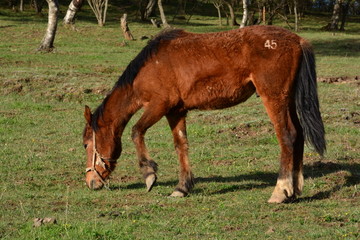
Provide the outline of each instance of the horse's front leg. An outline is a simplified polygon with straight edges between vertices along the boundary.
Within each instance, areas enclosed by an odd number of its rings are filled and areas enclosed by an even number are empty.
[[[147,150],[144,139],[144,136],[148,128],[149,128],[161,119],[166,112],[166,110],[161,103],[153,103],[148,105],[143,114],[136,124],[134,126],[132,130],[132,139],[135,145],[138,159],[139,163],[140,170],[145,180],[147,188],[147,191],[151,191],[151,190],[155,183],[157,179],[156,173],[157,171],[157,163],[151,159]]]
[[[194,185],[194,178],[192,173],[190,169],[188,154],[188,143],[186,131],[186,122],[185,118],[186,116],[186,112],[171,111],[170,113],[166,115],[168,121],[172,131],[174,142],[175,147],[178,157],[180,165],[180,170],[179,181],[178,185],[175,189],[171,196],[176,197],[182,197],[187,196],[190,191]]]

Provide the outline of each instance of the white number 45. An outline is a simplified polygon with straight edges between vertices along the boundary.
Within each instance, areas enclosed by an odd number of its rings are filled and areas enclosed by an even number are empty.
[[[277,45],[276,40],[266,40],[264,46],[265,48],[272,49],[276,49],[277,47]]]

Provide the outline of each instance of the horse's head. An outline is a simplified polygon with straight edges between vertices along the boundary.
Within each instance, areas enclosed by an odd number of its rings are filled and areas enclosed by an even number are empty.
[[[86,106],[85,109],[84,115],[87,122],[83,134],[83,143],[86,150],[87,155],[86,172],[86,182],[88,187],[93,190],[101,189],[105,185],[106,187],[106,180],[114,169],[116,165],[116,161],[119,157],[121,153],[121,142],[119,137],[117,133],[116,134],[116,129],[112,129],[112,125],[99,124],[98,123],[96,127],[91,125],[95,124],[94,123],[92,114],[90,108]]]

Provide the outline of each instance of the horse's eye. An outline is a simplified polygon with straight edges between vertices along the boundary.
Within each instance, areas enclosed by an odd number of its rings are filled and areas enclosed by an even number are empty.
[[[87,148],[87,144],[85,144],[83,145],[85,149]]]

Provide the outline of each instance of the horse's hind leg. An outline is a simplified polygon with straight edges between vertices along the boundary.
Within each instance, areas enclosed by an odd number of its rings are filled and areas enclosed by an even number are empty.
[[[269,116],[275,128],[277,137],[281,148],[280,169],[279,174],[275,188],[268,202],[271,203],[280,203],[293,198],[301,194],[303,185],[302,164],[304,141],[302,131],[296,112],[294,103],[288,98],[282,99],[280,97],[276,99],[267,98],[263,101]]]
[[[144,136],[148,128],[149,128],[161,119],[165,115],[167,111],[166,107],[162,104],[157,102],[158,103],[149,103],[142,116],[134,126],[132,130],[132,139],[135,145],[138,158],[139,162],[139,166],[146,183],[148,192],[150,191],[155,183],[157,179],[156,173],[157,169],[157,163],[151,159],[147,150],[144,139]]]
[[[293,172],[293,176],[294,192],[295,196],[300,196],[302,192],[304,183],[303,172],[303,159],[304,145],[304,141],[303,130],[300,124],[299,120],[295,107],[292,107],[290,113],[291,119],[294,126],[296,130],[296,136],[294,144],[293,163],[294,161]]]
[[[186,196],[193,187],[194,186],[193,175],[190,169],[188,158],[188,143],[186,131],[186,123],[185,118],[187,113],[185,112],[170,111],[166,116],[172,131],[174,142],[175,147],[178,157],[180,165],[179,183],[175,190],[170,196],[177,197],[182,197]]]

